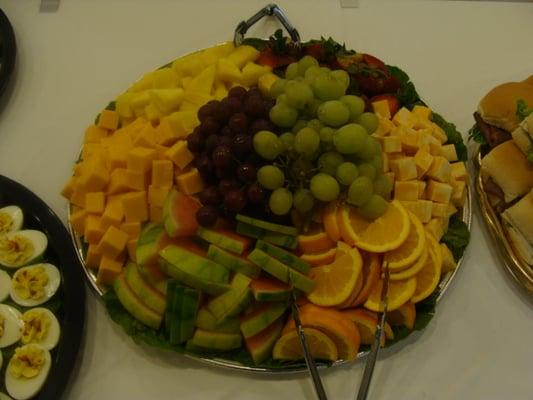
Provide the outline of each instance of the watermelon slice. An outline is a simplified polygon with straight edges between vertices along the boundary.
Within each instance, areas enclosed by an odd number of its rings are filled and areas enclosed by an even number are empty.
[[[194,198],[186,195],[176,190],[171,190],[167,196],[163,209],[163,218],[165,230],[170,237],[181,237],[194,235],[198,228],[198,223],[196,219],[196,213],[201,206],[201,203]]]
[[[270,357],[273,348],[282,331],[283,324],[282,317],[270,324],[267,328],[255,335],[245,339],[245,345],[253,360],[256,365],[261,363]]]
[[[256,279],[253,279],[250,284],[250,288],[256,301],[262,302],[285,301],[289,300],[292,289],[290,286],[274,278],[267,275],[264,275]]]

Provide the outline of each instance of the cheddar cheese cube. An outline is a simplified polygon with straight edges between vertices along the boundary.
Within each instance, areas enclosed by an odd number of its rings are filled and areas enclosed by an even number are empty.
[[[148,203],[151,205],[159,207],[163,207],[166,198],[170,190],[170,187],[157,187],[153,185],[150,185],[148,189]]]
[[[87,216],[87,211],[83,209],[79,209],[75,211],[70,215],[69,220],[70,224],[75,232],[79,235],[84,235],[85,227]]]
[[[397,136],[386,136],[388,137],[383,137],[382,144],[383,142],[383,152],[388,153],[394,153],[401,152],[402,150],[402,142],[401,137]]]
[[[431,119],[432,113],[431,109],[425,106],[417,105],[415,105],[412,110],[412,114],[420,119],[429,120]]]
[[[383,118],[390,119],[391,117],[389,105],[389,102],[385,99],[383,100],[375,101],[371,103],[374,113],[378,115],[378,117]]]
[[[63,187],[60,193],[64,197],[69,200],[70,200],[71,197],[74,191],[77,184],[77,180],[78,180],[76,176],[72,176],[68,181]]]
[[[379,122],[378,126],[376,130],[372,135],[378,137],[389,135],[394,128],[396,127],[393,122],[388,119],[383,118],[379,118]]]
[[[130,106],[136,116],[138,117],[143,114],[144,114],[144,109],[150,102],[150,95],[148,90],[144,90],[137,93],[132,97],[130,102]]]
[[[122,270],[124,262],[124,257],[119,257],[116,259],[111,258],[107,256],[102,256],[98,270],[96,281],[99,284],[112,285],[115,280],[120,274]]]
[[[450,165],[451,169],[451,175],[452,179],[457,180],[467,181],[468,180],[468,176],[466,168],[464,162],[455,162]]]
[[[141,223],[139,222],[125,222],[120,225],[119,229],[127,234],[130,240],[135,240],[139,237],[141,230]]]
[[[426,181],[417,180],[418,188],[418,198],[421,199],[425,199],[425,190],[427,185]]]
[[[401,201],[401,203],[405,208],[411,212],[423,223],[429,222],[431,219],[432,209],[433,203],[428,200],[417,200],[415,201]]]
[[[88,192],[93,192],[100,191],[105,188],[108,183],[110,179],[110,175],[108,169],[103,165],[97,162],[90,162],[83,174],[79,178],[79,182],[82,187]]]
[[[74,187],[74,188],[69,200],[73,204],[81,208],[85,207],[86,200],[85,200],[87,192],[87,191],[84,186],[79,183]]]
[[[449,208],[449,204],[448,203],[444,203],[434,202],[432,208],[432,217],[448,217]]]
[[[440,156],[435,156],[431,165],[427,173],[429,177],[437,181],[445,183],[450,181],[451,177],[451,167],[449,162],[444,157]]]
[[[390,161],[390,167],[392,171],[395,175],[396,179],[400,181],[412,180],[417,178],[417,171],[415,162],[413,157],[406,157]]]
[[[98,268],[99,265],[101,260],[102,255],[101,254],[98,250],[97,248],[98,246],[94,244],[89,244],[85,259],[85,265],[90,268]]]
[[[145,190],[148,184],[148,172],[135,171],[127,169],[126,172],[126,184],[128,188],[133,190],[140,191]]]
[[[401,126],[399,125],[409,128],[413,128],[414,125],[416,121],[416,119],[408,109],[404,107],[402,107],[402,108],[398,110],[392,119],[392,120],[396,125]]]
[[[157,153],[154,148],[140,147],[135,147],[128,153],[127,160],[127,169],[138,172],[146,172],[150,170],[152,166],[152,161],[157,157]]]
[[[120,225],[124,217],[124,211],[121,203],[120,198],[113,199],[109,198],[101,218],[100,226],[103,230],[107,230],[111,225],[116,226]]]
[[[458,207],[462,207],[466,199],[466,185],[465,181],[453,181],[452,179],[453,191],[452,189],[451,201],[454,205]]]
[[[443,144],[447,142],[448,138],[446,134],[442,128],[438,125],[434,123],[431,123],[432,131],[434,137],[438,140],[440,144]]]
[[[108,135],[108,131],[104,128],[93,124],[88,127],[85,132],[85,136],[84,139],[85,143],[99,143],[101,139],[106,137]]]
[[[115,131],[118,127],[119,123],[119,115],[116,111],[104,109],[100,114],[98,120],[97,126],[111,131]]]
[[[177,188],[182,192],[187,195],[195,194],[201,192],[204,188],[203,182],[196,168],[193,168],[189,171],[176,176],[175,179]]]
[[[418,181],[397,181],[394,185],[394,198],[400,200],[416,201],[419,196],[419,188]]]
[[[440,151],[441,151],[441,155],[449,161],[452,162],[459,160],[457,155],[455,145],[451,144],[449,144],[441,146]]]
[[[143,222],[148,220],[148,205],[147,200],[146,191],[141,191],[137,192],[132,192],[122,195],[122,204],[124,212],[124,215],[126,222]]]
[[[165,154],[178,168],[183,169],[194,159],[194,155],[188,150],[187,143],[185,140],[181,140],[176,142],[173,146],[169,148]]]
[[[98,252],[104,256],[107,256],[111,258],[115,258],[126,248],[126,244],[129,239],[127,233],[123,232],[115,226],[111,225],[106,231],[100,241],[98,245]]]
[[[417,177],[420,178],[424,176],[427,172],[431,166],[433,162],[433,156],[427,151],[423,149],[419,149],[415,155],[414,158],[415,163],[417,172]]]
[[[450,202],[450,200],[452,193],[452,187],[450,184],[439,182],[432,180],[430,180],[427,186],[426,195],[427,199],[432,201],[446,204]]]
[[[155,134],[156,130],[151,123],[146,123],[138,133],[132,133],[136,131],[131,131],[131,135],[135,137],[132,144],[136,147],[142,147],[151,148],[155,147],[156,142],[155,138]]]
[[[403,132],[401,136],[402,146],[402,151],[407,155],[412,156],[416,153],[419,148],[419,133],[409,128],[403,128]]]
[[[105,232],[101,225],[101,217],[94,215],[88,215],[86,219],[84,235],[84,239],[86,243],[93,244],[97,245]]]
[[[458,210],[452,203],[448,204],[448,209],[447,216],[450,217],[456,213],[458,212]]]
[[[110,164],[110,169],[121,168],[125,168],[127,164],[127,156],[130,148],[119,146],[112,146],[108,148]]]
[[[430,154],[437,156],[441,154],[441,148],[442,146],[440,142],[433,136],[428,136],[427,139],[428,137],[429,146],[428,144]]]
[[[173,183],[173,178],[174,170],[172,162],[169,160],[154,160],[152,163],[152,177],[151,182],[152,186],[157,187],[171,187]]]
[[[187,118],[185,112],[181,111],[179,112],[175,112],[161,119],[160,125],[156,128],[156,142],[165,146],[169,146],[176,142],[176,140],[187,137],[188,132],[185,130],[183,121]]]
[[[129,257],[129,259],[134,262],[138,261],[136,259],[137,239],[128,241],[127,246],[127,253]]]
[[[92,192],[86,194],[85,199],[86,204],[85,209],[88,213],[99,214],[104,213],[106,196],[104,192]]]
[[[150,203],[149,207],[150,221],[153,223],[157,223],[155,224],[162,222],[163,216],[163,211],[162,207],[157,206]]]
[[[124,168],[116,168],[111,172],[109,185],[107,189],[107,193],[111,195],[126,192],[129,188],[127,180],[127,170]]]

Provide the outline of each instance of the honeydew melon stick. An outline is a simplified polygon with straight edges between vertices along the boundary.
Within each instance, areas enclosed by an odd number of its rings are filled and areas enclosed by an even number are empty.
[[[267,242],[283,247],[291,249],[295,249],[297,246],[297,237],[269,231],[241,222],[237,223],[236,231],[240,234],[258,239],[261,239]]]
[[[238,235],[233,232],[218,230],[214,230],[202,227],[197,230],[197,236],[208,242],[233,253],[242,254],[250,245],[251,240],[249,238]]]
[[[214,332],[205,331],[197,328],[191,340],[191,344],[198,347],[212,350],[216,350],[225,351],[235,349],[241,347],[242,340],[242,336],[239,334],[237,334]]]
[[[261,269],[243,257],[232,254],[220,248],[215,245],[211,244],[208,250],[207,257],[213,261],[218,263],[233,271],[239,272],[249,277],[253,278],[257,278],[261,271]]]
[[[311,269],[311,265],[307,263],[295,255],[271,244],[259,239],[256,244],[256,248],[258,248],[262,250],[266,253],[282,262],[288,266],[302,273],[307,274]]]
[[[240,333],[240,322],[238,318],[227,318],[219,322],[217,320],[213,314],[205,307],[201,307],[198,311],[195,322],[195,326],[201,329],[209,331],[213,331],[225,333]]]
[[[181,314],[176,316],[180,319],[180,344],[186,341],[192,337],[194,332],[194,325],[199,303],[200,299],[200,292],[197,290],[188,288],[184,288],[181,305]]]
[[[240,214],[236,214],[236,220],[247,224],[261,228],[265,230],[279,233],[292,236],[298,236],[298,229],[292,226],[281,225],[262,220],[256,219],[252,217]]]
[[[248,259],[257,265],[261,267],[264,271],[285,283],[291,283],[296,288],[306,293],[310,293],[315,287],[315,281],[296,271],[290,268],[276,259],[270,256],[260,249],[256,248],[248,255]]]

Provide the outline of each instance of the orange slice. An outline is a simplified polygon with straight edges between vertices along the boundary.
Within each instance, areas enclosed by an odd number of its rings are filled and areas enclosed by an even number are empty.
[[[387,314],[387,321],[389,321],[391,325],[398,326],[402,325],[406,327],[411,330],[413,329],[416,318],[416,309],[414,303],[409,301],[397,309]]]
[[[340,227],[341,235],[346,242],[359,248],[370,252],[381,253],[396,249],[402,245],[406,240],[410,230],[410,221],[407,212],[398,200],[393,200],[389,205],[387,211],[381,216],[374,220],[369,220],[359,215],[355,208],[346,205],[339,208],[337,219]]]
[[[319,253],[305,253],[300,256],[300,258],[309,264],[313,266],[318,266],[328,264],[334,261],[336,257],[337,249],[334,247],[326,251]]]
[[[375,331],[378,323],[377,315],[373,312],[362,309],[351,309],[342,311],[344,315],[355,323],[360,334],[361,344],[371,345],[374,340]],[[385,335],[382,338],[381,342],[382,346],[385,344],[385,339],[394,339],[394,334],[390,325],[385,321],[384,330]]]
[[[303,253],[317,253],[325,251],[335,247],[335,243],[331,240],[326,232],[319,232],[315,234],[305,235],[300,235],[297,237],[299,250]]]
[[[436,258],[436,260],[440,267],[441,270],[442,268],[443,258],[442,251],[439,244],[435,238],[428,232],[426,232],[426,240],[429,244],[430,248],[434,251]]]
[[[387,261],[391,272],[404,268],[412,264],[421,256],[426,244],[426,235],[422,224],[418,218],[409,211],[407,211],[410,222],[410,228],[408,237],[401,246],[384,254],[384,261]]]
[[[364,285],[356,299],[352,303],[352,307],[362,304],[366,301],[370,294],[374,286],[379,279],[381,271],[380,264],[380,258],[377,254],[364,252],[363,255],[363,269]]]
[[[429,251],[429,256],[423,268],[415,275],[416,279],[416,289],[411,299],[413,303],[419,302],[431,295],[437,286],[440,280],[441,270],[441,263],[439,257],[432,248]]]
[[[412,265],[407,268],[394,273],[390,273],[390,280],[401,280],[406,279],[417,274],[424,266],[429,256],[429,251],[425,247],[420,257]]]
[[[342,303],[336,306],[338,307],[335,308],[342,309],[352,307],[352,304],[354,301],[358,296],[360,292],[363,287],[363,283],[364,279],[363,272],[361,272],[358,277],[356,283],[352,292],[348,298]]]
[[[348,299],[353,292],[362,269],[362,259],[360,253],[356,248],[352,248],[343,242],[338,242],[337,255],[334,261],[330,264],[312,268],[308,276],[316,282],[314,290],[307,296],[310,302],[322,306],[335,306],[342,303]]]
[[[311,354],[314,359],[318,359],[334,361],[338,359],[338,352],[335,344],[331,338],[321,331],[313,328],[307,327],[304,331],[307,343]],[[293,330],[282,335],[275,344],[272,353],[273,359],[288,360],[293,360],[304,359],[300,344],[297,330]]]
[[[396,309],[411,299],[417,288],[417,280],[416,276],[414,276],[405,280],[397,281],[393,281],[389,280],[388,291],[388,312]],[[381,278],[374,287],[368,299],[364,304],[364,307],[372,311],[380,312],[383,311],[383,305],[380,301],[383,284]]]
[[[338,351],[338,358],[344,360],[352,360],[356,358],[360,343],[360,337],[357,329],[353,322],[348,319],[340,312],[336,310],[317,306],[311,304],[307,304],[300,307],[300,318],[303,326],[318,329],[332,339],[336,346]],[[291,317],[281,333],[285,334],[296,329],[294,321]]]
[[[341,237],[340,230],[337,221],[337,202],[334,201],[328,204],[324,209],[322,215],[322,219],[324,228],[330,239],[334,242],[340,241]]]

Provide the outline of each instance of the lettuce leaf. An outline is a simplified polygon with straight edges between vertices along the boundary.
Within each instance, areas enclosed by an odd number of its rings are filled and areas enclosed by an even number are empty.
[[[526,118],[531,114],[533,113],[533,108],[528,108],[528,107],[527,103],[522,99],[518,99],[517,104],[516,115],[519,120],[519,121],[523,121]]]
[[[432,121],[442,128],[446,134],[448,138],[448,143],[454,144],[457,154],[459,161],[467,161],[468,157],[468,153],[461,134],[456,128],[454,124],[447,121],[440,115],[437,113],[432,113]]]
[[[421,105],[425,105],[418,94],[414,85],[411,81],[408,75],[403,70],[396,66],[387,65],[387,67],[392,76],[398,79],[400,83],[400,88],[396,96],[401,105],[411,109],[417,104]]]
[[[462,256],[467,245],[468,245],[470,238],[470,233],[466,224],[457,216],[453,216],[450,220],[448,231],[443,236],[442,240],[448,247],[451,251],[453,255],[455,260],[458,261]]]

